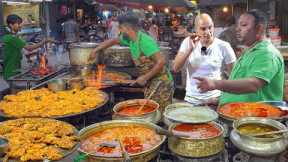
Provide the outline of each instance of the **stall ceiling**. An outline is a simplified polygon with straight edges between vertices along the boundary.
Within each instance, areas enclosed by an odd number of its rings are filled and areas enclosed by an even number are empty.
[[[168,7],[185,7],[190,8],[194,7],[192,3],[190,1],[186,0],[127,0],[123,1],[117,0],[96,0],[97,2],[106,3],[110,3],[126,5],[137,5],[141,6],[146,5],[151,5],[163,7],[163,6]]]
[[[246,0],[199,0],[199,1],[198,5],[201,6],[208,6],[219,5],[232,4],[241,3],[245,3],[248,1]]]

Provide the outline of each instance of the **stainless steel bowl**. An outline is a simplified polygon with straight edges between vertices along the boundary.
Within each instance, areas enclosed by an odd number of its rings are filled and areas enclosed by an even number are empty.
[[[84,87],[84,83],[82,78],[78,77],[73,77],[75,78],[72,78],[67,81],[67,85],[68,89],[77,89],[82,90]]]
[[[234,121],[233,124],[233,130],[231,131],[230,138],[233,144],[241,150],[248,153],[259,156],[272,156],[278,154],[282,152],[286,149],[288,144],[287,137],[288,136],[284,135],[274,138],[262,138],[245,135],[241,134],[238,130],[237,128],[243,124],[254,123],[264,124],[272,126],[280,130],[283,130],[288,129],[283,124],[275,120],[266,118],[251,117],[247,117],[239,120]]]
[[[66,89],[66,81],[63,79],[54,79],[50,81],[49,81],[47,85],[48,85],[48,89],[53,91],[55,92],[62,91]]]
[[[99,45],[98,43],[86,42],[83,42],[79,43],[74,43],[69,46],[69,54],[70,64],[73,66],[79,66],[88,65],[89,63],[89,59],[91,51]]]
[[[112,118],[118,120],[123,120],[121,119],[128,120],[138,120],[142,121],[151,122],[155,124],[159,122],[161,118],[161,114],[159,110],[159,104],[152,100],[142,99],[132,99],[134,100],[129,100],[121,102],[117,104],[113,107],[113,110],[114,114]],[[150,105],[150,106],[155,108],[155,110],[151,112],[141,115],[135,116],[131,116],[123,115],[118,113],[121,109],[130,106],[139,106],[139,107],[143,104],[145,104]]]

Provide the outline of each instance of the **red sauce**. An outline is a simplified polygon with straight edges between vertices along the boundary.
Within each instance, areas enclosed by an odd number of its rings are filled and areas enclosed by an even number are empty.
[[[105,154],[111,154],[114,150],[114,148],[112,147],[103,146],[98,148],[97,147],[97,152],[101,152]]]
[[[119,109],[121,110],[117,113],[121,115],[132,116],[137,116],[146,114],[151,112],[155,110],[156,109],[152,107],[147,105],[147,106],[145,105],[140,112],[139,109],[142,106],[140,105],[136,105],[138,106],[133,106],[125,107],[121,109]]]
[[[287,115],[288,111],[284,111],[276,107],[270,105],[259,103],[231,103],[227,104],[223,105],[225,106],[220,107],[218,111],[223,114],[231,118],[238,119],[238,118],[247,117],[271,117],[276,118],[274,117],[279,117]]]
[[[138,137],[125,137],[123,141],[124,147],[125,145],[125,150],[130,153],[135,153],[142,152],[143,150],[143,145],[141,141]]]
[[[215,137],[220,135],[221,132],[219,128],[218,128],[213,124],[209,123],[207,124],[180,124],[176,126],[173,130],[174,134],[175,133],[186,135],[190,137],[190,138],[197,139],[203,139]]]

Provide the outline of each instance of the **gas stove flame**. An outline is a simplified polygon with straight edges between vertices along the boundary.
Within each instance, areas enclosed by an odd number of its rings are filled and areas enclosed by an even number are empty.
[[[51,67],[48,67],[46,60],[46,55],[44,54],[45,55],[41,55],[39,59],[39,66],[35,68],[32,69],[31,72],[34,76],[43,76],[48,74],[52,72],[52,71]]]
[[[45,56],[43,54],[40,58],[40,66],[39,64],[40,69],[47,69],[46,60]]]
[[[104,87],[103,85],[103,81],[105,74],[105,65],[103,64],[99,64],[97,67],[98,71],[97,69],[96,80],[95,88],[96,87],[98,89],[100,89]]]

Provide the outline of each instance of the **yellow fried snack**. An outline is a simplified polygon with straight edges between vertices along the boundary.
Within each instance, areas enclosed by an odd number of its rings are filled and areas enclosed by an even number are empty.
[[[51,119],[37,118],[21,118],[23,119],[12,120],[6,121],[0,124],[0,135],[8,139],[9,143],[8,149],[6,153],[6,156],[13,159],[18,159],[21,161],[40,161],[44,159],[53,160],[60,160],[64,155],[62,148],[69,151],[74,148],[78,141],[78,138],[75,134],[75,129],[73,126],[63,122]],[[3,127],[4,131],[1,130]]]
[[[14,95],[9,95],[5,96],[3,101],[0,102],[0,109],[5,115],[13,117],[46,117],[61,116],[65,115],[78,113],[82,112],[87,111],[94,108],[98,105],[104,103],[105,97],[103,93],[95,88],[89,87],[82,90],[75,90],[77,89],[72,90],[56,92],[56,93],[44,88],[36,90],[30,90],[22,91]]]

